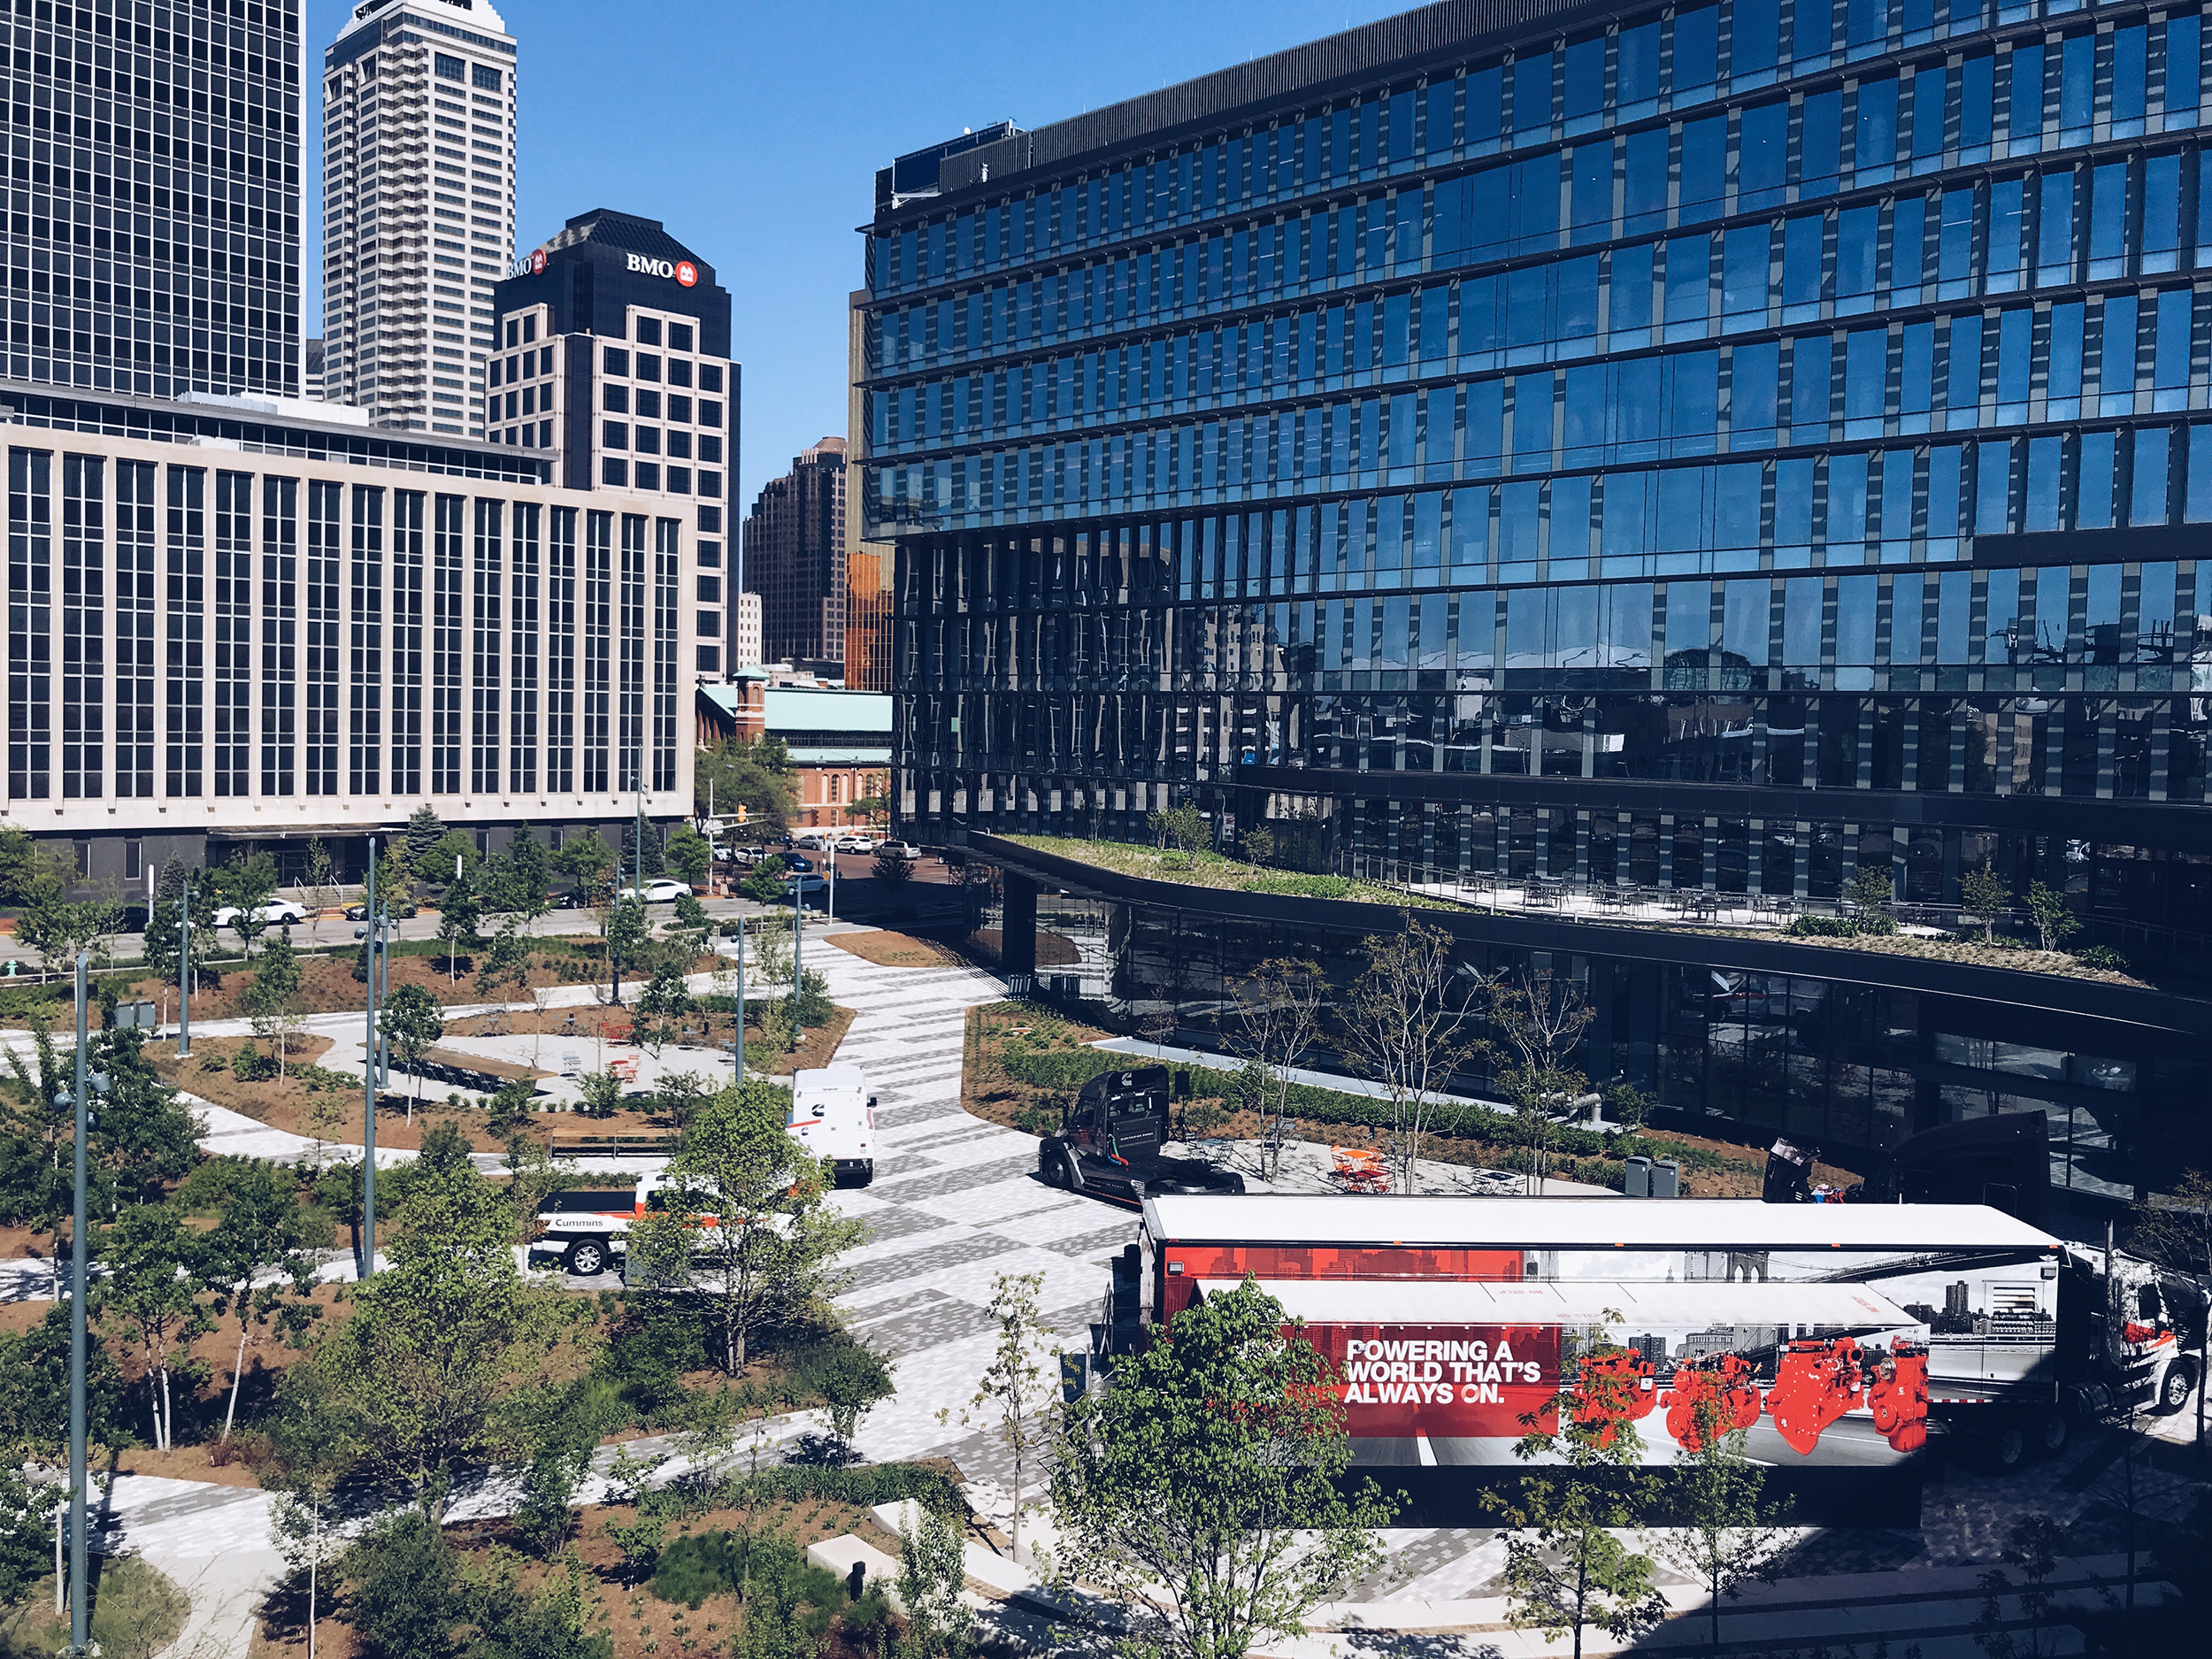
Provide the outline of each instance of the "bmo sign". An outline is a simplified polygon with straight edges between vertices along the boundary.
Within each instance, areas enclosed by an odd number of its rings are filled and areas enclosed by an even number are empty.
[[[698,271],[690,260],[670,261],[632,253],[627,256],[627,268],[629,272],[674,280],[680,286],[687,288],[694,287],[698,280]]]

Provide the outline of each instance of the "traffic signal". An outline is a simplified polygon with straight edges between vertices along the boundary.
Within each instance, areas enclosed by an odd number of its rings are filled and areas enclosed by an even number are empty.
[[[749,817],[749,809],[744,803],[740,803],[737,808],[737,822],[741,825],[746,824]]]

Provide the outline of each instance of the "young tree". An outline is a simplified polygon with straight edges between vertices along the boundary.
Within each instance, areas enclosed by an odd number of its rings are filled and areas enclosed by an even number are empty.
[[[1301,1637],[1310,1610],[1367,1572],[1381,1556],[1377,1528],[1387,1524],[1393,1507],[1371,1483],[1348,1500],[1334,1484],[1351,1461],[1343,1406],[1330,1364],[1292,1329],[1279,1304],[1249,1282],[1178,1314],[1161,1340],[1121,1363],[1113,1388],[1068,1408],[1055,1449],[1052,1486],[1060,1536],[1056,1568],[1064,1581],[1099,1586],[1119,1607],[1127,1623],[1122,1652],[1143,1659],[1240,1659],[1256,1644]]]
[[[113,936],[119,929],[123,908],[119,885],[109,882],[106,890],[89,899],[73,900],[68,895],[81,885],[73,864],[56,856],[43,862],[42,868],[27,880],[15,928],[19,941],[37,951],[47,964],[59,969],[82,952],[88,954],[96,965],[105,965],[111,958]]]
[[[694,1006],[680,964],[666,959],[657,965],[634,1007],[641,1037],[657,1059],[661,1047],[674,1034],[675,1023],[692,1011]]]
[[[1861,862],[1855,867],[1850,884],[1852,898],[1862,918],[1871,921],[1884,917],[1893,895],[1893,879],[1888,867],[1881,863]]]
[[[1621,1472],[1640,1465],[1643,1442],[1634,1427],[1636,1374],[1610,1363],[1633,1353],[1601,1341],[1577,1356],[1577,1374],[1543,1410],[1524,1419],[1530,1430],[1514,1448],[1517,1457],[1540,1466],[1520,1482],[1518,1502],[1494,1501],[1516,1530],[1509,1539],[1505,1579],[1509,1623],[1517,1629],[1538,1628],[1549,1641],[1571,1632],[1573,1659],[1582,1659],[1584,1630],[1594,1627],[1624,1642],[1633,1642],[1667,1617],[1667,1601],[1655,1586],[1651,1559],[1627,1548],[1617,1534],[1633,1520]]]
[[[637,821],[634,818],[625,823],[620,847],[618,878],[626,881],[634,879],[641,872],[647,879],[665,875],[664,841],[657,826],[647,823],[641,850],[639,840]]]
[[[872,874],[885,891],[895,897],[899,895],[915,874],[914,862],[899,848],[887,844],[879,847],[873,856]]]
[[[552,864],[545,845],[536,839],[530,826],[526,823],[515,831],[507,848],[503,909],[530,923],[545,914],[548,904],[548,890],[552,873]]]
[[[964,1659],[972,1643],[972,1618],[961,1598],[965,1585],[964,1546],[960,1525],[939,1507],[918,1503],[918,1525],[901,1525],[900,1568],[895,1584],[909,1622],[908,1640],[901,1645],[900,1659]]]
[[[756,1333],[833,1294],[839,1283],[836,1258],[860,1241],[864,1227],[830,1207],[825,1168],[787,1133],[789,1091],[750,1077],[704,1102],[666,1170],[671,1204],[634,1229],[630,1246],[657,1295],[687,1299],[693,1285],[707,1293],[698,1303],[714,1340],[710,1351],[721,1369],[734,1376],[747,1370]]]
[[[1484,984],[1480,978],[1463,973],[1453,962],[1451,935],[1418,920],[1407,910],[1401,933],[1371,936],[1363,942],[1369,965],[1351,988],[1341,1008],[1346,1058],[1381,1085],[1391,1105],[1400,1193],[1414,1192],[1419,1146],[1427,1120],[1455,1070],[1480,1048],[1471,1010]]]
[[[602,931],[610,954],[614,1002],[620,1002],[622,964],[626,961],[635,963],[643,954],[651,938],[651,921],[646,906],[639,897],[626,896],[602,913]]]
[[[256,1035],[272,1043],[277,1056],[281,1079],[288,1059],[288,1039],[299,1026],[298,1002],[303,979],[301,965],[288,934],[279,931],[265,948],[243,1000]]]
[[[29,902],[36,884],[50,876],[49,860],[33,835],[17,826],[0,826],[0,905],[20,905]]]
[[[963,1427],[982,1426],[995,1434],[1013,1465],[1011,1548],[1016,1560],[1020,1560],[1022,1514],[1027,1494],[1026,1472],[1039,1463],[1053,1440],[1052,1409],[1056,1384],[1056,1333],[1044,1324],[1038,1302],[1044,1281],[1042,1272],[996,1274],[989,1311],[997,1329],[997,1343],[981,1372],[968,1407],[956,1414]],[[956,1415],[949,1409],[940,1413],[941,1422]]]
[[[1264,1108],[1279,1119],[1286,1116],[1296,1064],[1316,1041],[1332,988],[1318,964],[1308,960],[1280,956],[1265,961],[1234,987],[1233,1047],[1266,1074],[1268,1097]]]
[[[1148,824],[1157,839],[1170,846],[1187,862],[1192,850],[1206,849],[1210,840],[1210,829],[1207,820],[1194,805],[1185,803],[1150,812],[1148,816]]]
[[[355,1312],[319,1343],[314,1363],[321,1381],[346,1413],[356,1473],[409,1485],[433,1525],[440,1523],[454,1472],[527,1448],[526,1430],[536,1398],[588,1370],[593,1336],[582,1310],[541,1282],[525,1280],[511,1250],[518,1220],[504,1194],[474,1169],[464,1137],[442,1125],[425,1140],[388,1247],[391,1264],[354,1291]]]
[[[609,1071],[585,1074],[579,1080],[579,1110],[586,1116],[604,1118],[621,1109],[626,1087],[622,1079]]]
[[[405,828],[403,845],[404,862],[411,867],[447,833],[446,826],[433,805],[426,802],[411,815]]]
[[[148,1374],[150,1418],[155,1448],[165,1452],[173,1447],[175,1383],[196,1385],[204,1368],[189,1356],[192,1340],[215,1328],[207,1310],[196,1299],[203,1244],[173,1204],[163,1202],[124,1208],[102,1239],[100,1255],[104,1271],[95,1298],[104,1327],[111,1319],[140,1354]]]
[[[326,844],[319,837],[309,840],[304,856],[304,879],[301,887],[302,901],[310,911],[311,943],[318,940],[322,911],[336,902],[339,890],[335,861]]]
[[[576,882],[583,902],[595,905],[603,902],[611,884],[616,855],[595,829],[566,838],[549,860],[553,867]]]
[[[2049,1516],[2037,1511],[2014,1521],[2001,1559],[2021,1571],[2019,1584],[2001,1567],[1979,1577],[1986,1598],[1973,1627],[1975,1642],[1990,1659],[2051,1659],[2077,1644],[2078,1634],[2063,1616],[2060,1594],[2051,1586],[2067,1539],[2063,1531]],[[2003,1606],[2006,1597],[2017,1597],[2017,1618]]]
[[[1530,1155],[1529,1191],[1541,1194],[1556,1135],[1555,1114],[1588,1092],[1586,1075],[1571,1064],[1595,1013],[1577,982],[1548,971],[1523,973],[1517,980],[1495,987],[1488,1010],[1492,1026],[1503,1034],[1514,1060],[1498,1079],[1516,1109],[1518,1125]]]
[[[739,887],[743,895],[764,906],[777,906],[784,902],[785,862],[781,856],[771,855],[757,861]]]
[[[216,1317],[235,1315],[239,1329],[233,1379],[220,1440],[228,1441],[232,1432],[250,1340],[256,1326],[278,1325],[296,1336],[320,1310],[304,1300],[315,1283],[315,1264],[305,1253],[307,1210],[301,1206],[292,1182],[279,1176],[274,1166],[258,1160],[250,1162],[229,1187],[214,1229],[206,1236],[198,1263],[204,1286],[213,1294]],[[283,1294],[288,1287],[299,1301],[288,1301]]]
[[[274,861],[265,852],[237,857],[210,873],[209,883],[220,903],[236,909],[230,928],[239,938],[248,960],[252,956],[255,941],[270,927],[264,909],[275,895],[279,886]]]
[[[390,999],[379,1014],[380,1028],[391,1039],[413,1078],[414,1087],[410,1097],[406,1120],[411,1125],[412,1111],[421,1094],[421,1064],[426,1053],[442,1039],[444,1033],[442,1005],[426,987],[410,983],[395,987]]]
[[[1982,918],[1985,942],[1993,942],[1994,921],[2009,908],[2011,898],[2010,888],[1995,869],[1993,859],[1988,859],[1962,875],[1961,888],[1964,909]]]
[[[465,951],[472,952],[478,944],[482,910],[473,880],[464,866],[464,873],[457,878],[449,873],[444,891],[441,894],[438,937],[445,946],[450,979],[457,977],[457,963]]]
[[[476,977],[477,990],[489,1000],[501,1000],[501,987],[511,985],[518,994],[526,988],[531,961],[529,950],[518,928],[518,918],[510,915],[492,937],[479,963]]]
[[[681,879],[695,886],[706,882],[711,867],[712,855],[710,842],[688,825],[680,825],[669,835],[664,855],[666,864]]]
[[[157,881],[155,892],[143,937],[142,961],[148,970],[170,985],[178,982],[181,961],[181,919],[179,913],[179,902],[184,895],[190,874],[181,857],[173,854],[165,863]]]
[[[2038,932],[2040,949],[2047,953],[2058,951],[2068,939],[2079,930],[2080,926],[2064,893],[2039,880],[2031,884],[2026,901],[2031,918]]]
[[[1772,1582],[1788,1540],[1780,1529],[1786,1519],[1787,1502],[1770,1502],[1764,1495],[1765,1469],[1746,1455],[1747,1431],[1734,1427],[1717,1395],[1700,1402],[1695,1410],[1695,1446],[1682,1445],[1661,1489],[1668,1502],[1670,1525],[1652,1540],[1657,1555],[1702,1587],[1708,1594],[1710,1641],[1717,1651],[1720,1641],[1720,1608],[1723,1598],[1736,1599],[1748,1582]]]

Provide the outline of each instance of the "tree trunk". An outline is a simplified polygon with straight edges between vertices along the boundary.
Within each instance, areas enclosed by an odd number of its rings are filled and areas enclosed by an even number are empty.
[[[161,1448],[165,1453],[173,1448],[173,1409],[171,1392],[169,1371],[165,1363],[159,1372],[161,1403],[162,1432]]]
[[[235,1410],[242,1379],[242,1364],[248,1329],[246,1315],[242,1304],[241,1316],[241,1329],[236,1358],[234,1368],[234,1381],[227,1405],[224,1427],[218,1443],[227,1443],[232,1433]]]
[[[317,1597],[319,1548],[319,1520],[313,1525],[311,1533],[310,1580],[310,1602],[308,1620],[308,1659],[315,1659],[317,1628]]]

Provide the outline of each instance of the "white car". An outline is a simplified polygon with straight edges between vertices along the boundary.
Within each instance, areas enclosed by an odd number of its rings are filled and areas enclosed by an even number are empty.
[[[639,899],[647,903],[672,903],[692,891],[687,884],[677,880],[663,879],[648,881],[641,891],[634,887],[624,889],[620,896],[626,900]]]
[[[802,895],[826,892],[828,883],[825,878],[813,872],[793,872],[786,877],[783,884],[787,893],[794,892]]]
[[[919,861],[924,856],[924,849],[919,846],[908,842],[895,841],[888,841],[879,843],[879,850],[887,850],[911,861]]]
[[[272,900],[258,907],[254,915],[265,925],[288,926],[308,919],[308,911],[297,903],[281,900]],[[213,925],[219,928],[234,926],[243,913],[239,906],[226,905],[213,911]]]
[[[826,833],[819,832],[808,832],[795,835],[790,843],[794,849],[818,851],[826,850],[831,839]]]
[[[836,850],[841,853],[866,855],[875,851],[879,844],[868,836],[854,834],[841,838],[836,843]]]

